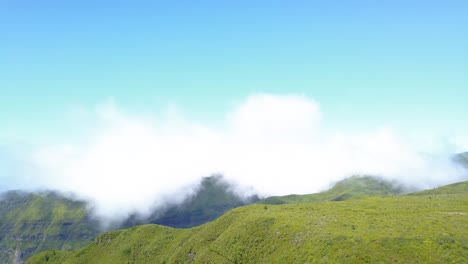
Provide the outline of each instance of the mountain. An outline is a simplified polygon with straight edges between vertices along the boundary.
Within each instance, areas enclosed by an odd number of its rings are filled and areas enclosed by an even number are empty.
[[[153,216],[149,223],[158,224],[173,227],[183,228],[197,226],[213,220],[219,217],[226,212],[234,208],[250,204],[259,200],[258,196],[254,195],[249,197],[243,198],[233,190],[231,184],[223,180],[222,176],[218,175],[216,176],[204,177],[201,182],[200,189],[192,196],[186,199],[182,204],[169,207],[162,215],[158,214]]]
[[[129,227],[141,224],[151,223],[180,228],[194,227],[216,219],[229,210],[241,206],[256,202],[260,199],[255,195],[244,198],[235,192],[232,185],[223,179],[222,175],[215,175],[202,178],[199,188],[195,193],[184,200],[181,204],[171,205],[162,210],[156,211],[147,218],[140,219],[136,214],[129,218],[121,227]]]
[[[85,202],[68,199],[54,192],[47,192],[35,194],[11,191],[4,193],[0,199],[0,257],[1,263],[21,263],[26,258],[35,253],[51,248],[65,250],[71,250],[84,246],[94,239],[99,232],[97,222],[91,219],[87,211]]]
[[[406,191],[403,187],[394,182],[387,181],[373,176],[353,176],[337,182],[330,190],[314,194],[298,195],[277,196],[269,197],[260,201],[261,204],[285,204],[302,203],[326,201],[339,201],[364,197],[367,196],[385,196],[402,194]]]
[[[463,152],[465,153],[460,153],[456,155],[455,154],[454,160],[465,167],[466,168],[468,169],[468,152]]]
[[[84,246],[94,239],[99,233],[100,223],[90,217],[90,212],[86,209],[90,206],[85,202],[67,198],[55,192],[27,193],[11,191],[4,194],[0,200],[0,263],[18,263],[35,253],[48,249],[72,250]],[[220,176],[212,176],[203,178],[199,187],[194,194],[186,199],[180,204],[167,206],[164,210],[156,210],[149,218],[142,218],[135,214],[131,216],[121,224],[115,225],[111,230],[143,224],[154,223],[174,227],[190,227],[203,224],[217,218],[230,209],[258,201],[258,196],[243,198],[233,191],[233,187]]]
[[[101,234],[90,244],[80,250],[69,252],[50,250],[38,254],[27,260],[30,264],[53,263],[202,263],[454,263],[465,263],[467,258],[468,234],[466,226],[468,211],[468,189],[453,185],[436,189],[432,195],[409,195],[378,197],[368,197],[335,202],[330,201],[298,204],[266,205],[256,204],[233,209],[214,221],[198,227],[187,229],[177,229],[156,225],[144,225],[122,230],[112,231]]]

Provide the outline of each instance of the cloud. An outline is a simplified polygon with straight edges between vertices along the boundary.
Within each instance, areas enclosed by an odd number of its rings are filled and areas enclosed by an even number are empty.
[[[4,171],[0,176],[9,188],[44,188],[76,193],[81,197],[94,201],[97,215],[106,219],[117,219],[135,211],[144,214],[156,206],[175,194],[181,199],[188,193],[180,191],[187,186],[193,186],[201,177],[220,172],[230,181],[240,186],[251,186],[261,194],[278,195],[316,192],[328,187],[330,183],[354,174],[373,174],[426,188],[458,181],[467,178],[449,160],[451,154],[448,150],[419,148],[399,135],[390,127],[384,127],[358,134],[352,134],[345,131],[324,132],[321,126],[322,115],[318,103],[306,96],[257,94],[250,96],[227,113],[221,125],[214,126],[187,119],[177,107],[172,106],[160,117],[146,115],[130,115],[121,110],[112,100],[96,107],[93,124],[92,133],[83,131],[84,138],[61,143],[35,146],[17,155],[11,168],[19,168],[27,163],[30,169],[23,171]],[[4,151],[2,160],[12,159],[11,151]]]

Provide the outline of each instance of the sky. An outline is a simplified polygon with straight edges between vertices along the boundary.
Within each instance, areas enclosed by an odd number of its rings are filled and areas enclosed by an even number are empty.
[[[435,157],[468,150],[468,106],[468,1],[116,1],[42,1],[0,0],[0,163],[4,164],[1,176],[4,188],[36,187],[69,189],[73,191],[93,188],[80,185],[79,177],[102,178],[99,188],[110,181],[118,181],[124,189],[129,178],[139,174],[142,185],[154,181],[155,174],[170,178],[175,168],[177,183],[169,181],[156,191],[173,190],[203,174],[222,172],[263,192],[277,194],[318,191],[332,181],[355,172],[385,174],[412,184],[428,178],[430,186],[461,179],[454,174],[445,178],[439,173],[427,177],[427,171],[440,171],[447,168],[445,162],[433,162]],[[290,185],[280,180],[264,185],[266,174],[280,178],[294,171],[296,184]],[[140,198],[136,192],[128,195],[135,197],[133,205],[152,196],[155,189],[148,188]],[[83,194],[111,203],[118,194],[96,198],[97,190]],[[323,175],[304,185],[310,175]],[[153,164],[158,158],[166,167]],[[332,163],[346,164],[337,168]],[[111,175],[119,175],[121,182]]]

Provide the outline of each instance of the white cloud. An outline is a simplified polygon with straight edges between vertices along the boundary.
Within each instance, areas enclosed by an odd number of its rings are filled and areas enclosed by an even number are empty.
[[[163,198],[198,181],[200,177],[219,172],[224,174],[227,179],[245,186],[252,186],[262,194],[312,193],[326,188],[330,183],[356,173],[376,174],[392,179],[397,179],[408,184],[429,187],[461,180],[462,176],[448,161],[449,153],[435,149],[429,151],[438,155],[422,154],[421,150],[404,140],[388,127],[381,128],[356,135],[349,134],[344,131],[336,131],[333,135],[323,133],[320,124],[321,116],[318,103],[304,96],[280,96],[261,94],[251,96],[227,113],[222,127],[216,127],[185,119],[176,106],[171,106],[164,118],[150,118],[146,116],[134,116],[126,114],[111,101],[97,107],[94,122],[98,125],[88,137],[79,141],[36,148],[32,153],[34,163],[41,172],[28,187],[35,188],[48,188],[74,192],[81,196],[95,201],[98,215],[105,218],[121,217],[134,210],[144,213],[150,209],[153,201],[163,202]],[[28,183],[15,181],[10,179],[9,183],[23,188]]]

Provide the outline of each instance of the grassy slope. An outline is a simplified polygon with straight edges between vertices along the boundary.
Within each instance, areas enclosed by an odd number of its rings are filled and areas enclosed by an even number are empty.
[[[393,197],[371,197],[340,202],[328,202],[301,204],[273,205],[252,205],[234,209],[213,222],[191,229],[176,229],[154,225],[144,225],[128,229],[103,233],[92,243],[83,249],[68,253],[53,251],[47,251],[34,256],[27,262],[32,264],[45,263],[183,263],[187,262],[208,263],[399,263],[462,263],[468,259],[468,196],[467,189],[453,186],[431,195],[413,195]]]
[[[17,258],[24,259],[35,253],[48,249],[55,249],[70,250],[85,246],[98,235],[98,223],[94,221],[89,221],[85,202],[74,201],[53,193],[34,194],[15,192],[7,192],[0,200],[0,263],[14,263]],[[219,176],[203,177],[199,190],[180,205],[168,207],[165,212],[143,220],[129,218],[124,224],[127,228],[137,224],[156,223],[176,227],[189,227],[197,225],[213,220],[232,208],[240,206],[250,202],[242,199],[230,190],[232,186]]]
[[[97,224],[94,226],[92,221],[88,220],[84,203],[67,199],[53,193],[35,194],[30,194],[15,192],[5,193],[0,201],[0,258],[3,263],[13,263],[17,258],[15,254],[19,255],[20,259],[24,259],[33,254],[51,248],[66,250],[76,249],[90,243],[98,233]]]
[[[301,203],[327,201],[339,201],[364,197],[367,196],[386,196],[399,194],[403,193],[403,189],[395,184],[372,176],[353,176],[337,183],[330,189],[326,191],[314,194],[298,195],[277,196],[269,197],[258,202],[262,204],[286,204]]]
[[[468,192],[468,181],[464,181],[466,182],[461,182],[448,185],[437,188],[436,189],[426,190],[419,192],[411,194],[409,195],[430,195],[451,194],[455,194],[459,193]]]

